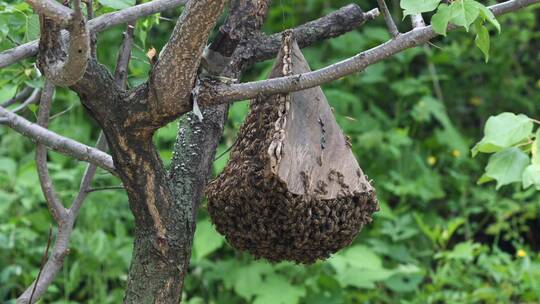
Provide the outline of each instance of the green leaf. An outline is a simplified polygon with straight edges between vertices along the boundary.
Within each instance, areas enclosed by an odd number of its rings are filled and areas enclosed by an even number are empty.
[[[220,248],[224,242],[223,238],[217,233],[212,225],[208,219],[205,219],[197,224],[193,243],[194,255],[197,259],[203,258]]]
[[[263,285],[263,281],[262,276],[273,273],[272,267],[266,263],[258,262],[239,268],[236,272],[236,280],[234,284],[234,291],[246,300],[250,301],[252,297],[258,294],[258,289]]]
[[[521,182],[522,180],[523,173],[529,162],[529,156],[519,149],[514,147],[507,148],[491,156],[487,165],[485,175],[492,178],[497,181],[496,189],[514,182]]]
[[[257,296],[253,304],[294,304],[298,303],[300,299],[306,295],[306,290],[304,286],[300,286],[292,285],[284,276],[273,274],[275,275],[269,275],[261,285],[257,286],[256,291]]]
[[[118,10],[128,8],[134,5],[135,5],[135,0],[98,0],[98,2],[104,6],[106,6]]]
[[[449,6],[445,4],[441,4],[438,9],[437,11],[433,16],[431,20],[431,25],[432,25],[435,32],[442,35],[446,36],[447,28],[450,21],[452,17],[452,10]]]
[[[452,12],[452,17],[450,21],[451,22],[456,25],[465,27],[468,32],[469,26],[476,20],[479,15],[480,11],[478,7],[473,0],[456,0],[450,5]]]
[[[475,45],[484,53],[486,64],[489,60],[490,40],[490,38],[489,33],[486,27],[480,23],[476,23],[475,25],[476,31]]]
[[[401,8],[404,10],[404,16],[418,14],[426,12],[430,12],[436,9],[440,2],[440,0],[401,0],[400,3]]]
[[[522,178],[523,188],[527,188],[533,185],[535,186],[536,190],[540,190],[540,165],[536,164],[531,164],[524,170]]]
[[[39,21],[39,17],[37,14],[33,14],[28,17],[27,18],[27,26],[26,37],[26,41],[31,41],[35,39],[39,38],[40,28]]]
[[[375,282],[386,280],[394,274],[394,271],[387,269],[383,267],[381,258],[369,248],[365,246],[358,245],[349,249],[344,252],[334,256],[329,261],[332,266],[333,266],[337,273],[336,278],[342,287],[352,286],[360,288],[375,288]]]
[[[499,33],[501,32],[501,28],[500,24],[492,12],[487,7],[480,3],[475,1],[475,5],[478,7],[480,16],[481,16],[484,21],[487,21],[494,25],[496,29],[497,29]]]
[[[467,242],[459,243],[454,247],[452,251],[446,252],[442,252],[436,255],[436,258],[444,258],[448,260],[457,260],[472,261],[481,245],[477,243],[473,243],[469,241]]]
[[[525,140],[530,136],[533,129],[533,124],[529,118],[523,114],[517,115],[507,112],[495,116],[491,116],[488,120],[485,126],[483,139],[473,147],[472,152],[473,158],[478,152],[489,153],[498,152],[505,148],[510,147]]]

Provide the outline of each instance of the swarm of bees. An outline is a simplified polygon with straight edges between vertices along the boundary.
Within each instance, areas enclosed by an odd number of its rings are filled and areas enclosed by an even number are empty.
[[[287,175],[296,175],[296,183],[288,182],[279,172],[286,156],[287,144],[292,144],[286,140],[292,124],[297,123],[299,119],[306,119],[297,111],[294,117],[295,94],[278,94],[271,96],[260,96],[251,102],[250,112],[239,132],[238,138],[231,151],[229,162],[224,170],[207,188],[208,208],[211,218],[217,229],[235,249],[249,252],[258,258],[264,258],[272,262],[287,260],[307,264],[329,257],[333,253],[350,244],[364,225],[372,221],[372,214],[378,210],[378,206],[375,191],[357,164],[343,135],[333,120],[332,112],[324,97],[313,102],[314,107],[322,101],[326,110],[314,122],[315,129],[320,129],[320,142],[309,151],[317,151],[317,160],[293,172],[286,168]],[[270,77],[292,75],[295,62],[304,60],[297,45],[292,38],[292,32],[285,32],[281,50]],[[310,170],[309,166],[321,167],[331,159],[332,153],[326,145],[337,142],[343,146],[340,151],[351,155],[353,165],[337,165],[325,171]],[[339,132],[329,133],[331,123],[335,124]],[[316,176],[318,172],[324,172],[324,176]],[[346,176],[339,171],[348,170]],[[302,187],[303,192],[293,187]],[[302,146],[301,151],[310,149]]]

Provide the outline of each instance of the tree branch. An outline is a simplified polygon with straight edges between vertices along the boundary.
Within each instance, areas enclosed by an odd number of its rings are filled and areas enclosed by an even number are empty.
[[[0,107],[2,107],[6,108],[20,101],[29,97],[34,90],[32,87],[26,87],[18,93],[12,98],[0,104]]]
[[[116,85],[124,90],[126,88],[128,72],[129,63],[131,56],[133,38],[135,27],[135,22],[131,22],[126,25],[126,30],[123,34],[123,41],[118,53],[116,67],[114,76]]]
[[[49,172],[47,164],[47,147],[38,142],[36,149],[36,164],[41,188],[46,200],[49,210],[56,222],[60,222],[62,218],[66,216],[67,212],[66,208],[62,205],[54,188]],[[45,80],[44,87],[41,96],[37,124],[38,125],[46,129],[48,128],[50,114],[51,104],[55,88],[52,82],[48,80]]]
[[[44,15],[40,15],[41,27],[41,34],[39,46],[38,66],[48,80],[59,86],[69,86],[80,80],[84,75],[90,53],[90,35],[86,26],[85,18],[82,11],[80,0],[74,0],[74,8],[68,29],[69,33],[69,46],[65,51],[61,37],[61,26],[55,20],[51,19]]]
[[[115,175],[116,174],[112,158],[111,156],[101,151],[60,135],[37,125],[25,119],[20,116],[0,107],[0,117],[5,119],[5,124],[14,130],[37,143],[40,143],[57,152],[76,158],[76,159],[94,164],[106,170]]]
[[[26,108],[28,105],[37,103],[40,99],[40,95],[41,91],[40,89],[35,88],[32,92],[30,96],[23,102],[11,111],[14,113],[17,113],[22,110]]]
[[[417,28],[424,27],[426,26],[425,22],[421,14],[414,14],[416,15],[411,15],[411,21],[413,28]]]
[[[73,11],[69,8],[65,6],[54,0],[26,0],[26,2],[30,4],[35,12],[40,15],[45,15],[46,17],[55,21],[55,23],[65,27],[69,25],[72,19]]]
[[[52,214],[58,224],[58,233],[53,252],[50,257],[40,270],[37,278],[25,291],[17,300],[17,303],[35,303],[44,294],[48,287],[54,280],[63,265],[64,258],[69,252],[69,241],[75,220],[85,199],[88,196],[92,181],[96,173],[97,166],[93,164],[88,165],[81,181],[80,189],[71,206],[69,209],[65,209],[55,193],[53,184],[48,172],[47,165],[47,153],[46,149],[43,145],[38,144],[36,155],[36,159],[41,185]],[[54,88],[50,82],[46,80],[43,96],[38,117],[38,121],[46,127],[50,110],[50,103]],[[104,135],[100,134],[96,146],[97,149],[104,150],[107,145]],[[46,247],[48,248],[50,244],[50,238]],[[62,210],[60,213],[58,209]]]
[[[215,25],[224,8],[226,0],[190,0],[187,4],[173,31],[169,41],[161,52],[160,56],[151,73],[149,83],[150,91],[149,101],[150,111],[164,118],[163,124],[179,116],[179,114],[187,112],[191,107],[191,102],[190,98],[202,54],[207,42],[209,34]]]
[[[388,8],[386,3],[385,0],[377,0],[378,4],[379,7],[382,12],[383,15],[388,29],[392,37],[396,37],[400,34]]]
[[[301,48],[314,44],[314,43],[338,36],[348,32],[362,25],[366,22],[375,18],[379,15],[378,9],[374,9],[368,12],[363,12],[361,8],[355,4],[351,4],[320,18],[299,26],[293,29],[293,34],[297,42]],[[268,36],[262,34],[256,35],[249,40],[239,46],[238,54],[243,58],[245,66],[260,61],[267,60],[275,57],[281,45],[282,33],[278,33]]]
[[[437,36],[431,25],[412,30],[369,50],[362,52],[355,56],[324,68],[311,72],[303,74],[238,84],[220,84],[214,87],[208,86],[199,96],[199,104],[208,106],[214,104],[252,98],[260,94],[274,94],[301,90],[321,85],[326,83],[363,70],[367,67],[404,50],[411,48],[425,43]],[[522,8],[533,4],[540,3],[540,0],[512,0],[489,7],[495,15],[499,15],[518,10]],[[455,29],[455,26],[450,26],[449,30]]]
[[[97,170],[97,166],[93,164],[88,164],[81,181],[80,189],[69,210],[70,216],[76,217],[82,205],[88,194],[91,187],[91,183],[95,175]],[[107,142],[105,137],[103,133],[101,132],[98,138],[96,145],[96,149],[103,151],[107,150]]]
[[[97,33],[115,25],[134,21],[140,18],[167,10],[186,3],[188,0],[154,0],[154,1],[138,5],[119,11],[102,15],[89,21],[87,26],[90,33]],[[0,53],[0,68],[6,67],[23,59],[36,55],[38,52],[38,41],[35,40],[5,51]]]

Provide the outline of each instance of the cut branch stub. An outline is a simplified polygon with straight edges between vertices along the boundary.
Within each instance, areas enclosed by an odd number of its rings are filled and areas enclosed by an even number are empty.
[[[65,42],[61,33],[62,29],[62,25],[42,14],[40,16],[40,25],[41,35],[39,43],[38,64],[39,68],[50,81],[56,85],[65,87],[73,85],[81,79],[86,71],[87,63],[90,53],[90,37],[80,3],[80,0],[75,0],[73,14],[68,28],[69,34],[69,42]]]
[[[371,221],[372,213],[379,209],[374,190],[360,168],[347,142],[336,121],[321,89],[317,87],[299,92],[260,97],[252,101],[249,115],[239,133],[237,142],[231,151],[230,161],[218,178],[209,184],[207,191],[209,212],[218,231],[224,235],[232,246],[240,250],[247,250],[257,257],[262,257],[274,262],[288,260],[303,263],[312,263],[319,259],[323,259],[350,243],[363,226]],[[289,75],[298,75],[309,71],[309,67],[290,31],[284,34],[282,47],[270,77],[279,77]]]

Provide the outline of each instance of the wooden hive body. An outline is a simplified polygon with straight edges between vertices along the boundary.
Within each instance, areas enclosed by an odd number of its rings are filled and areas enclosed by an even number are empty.
[[[371,221],[371,216],[378,208],[375,191],[360,168],[345,137],[336,122],[331,109],[320,87],[297,92],[260,97],[252,101],[249,114],[240,130],[237,141],[231,151],[230,159],[225,169],[207,188],[208,206],[210,215],[218,231],[224,235],[232,246],[240,250],[247,250],[257,257],[262,257],[272,261],[290,260],[301,263],[309,263],[325,258],[351,242],[363,225]],[[310,68],[289,31],[284,35],[282,47],[269,78],[308,73]]]

